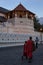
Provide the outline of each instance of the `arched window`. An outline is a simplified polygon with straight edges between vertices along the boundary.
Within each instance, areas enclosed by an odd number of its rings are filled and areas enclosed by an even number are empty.
[[[10,18],[12,18],[12,12],[10,12]]]
[[[22,18],[22,17],[21,13],[19,17]]]

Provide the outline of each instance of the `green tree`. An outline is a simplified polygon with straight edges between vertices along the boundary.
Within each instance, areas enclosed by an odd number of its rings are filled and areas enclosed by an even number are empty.
[[[38,30],[38,26],[39,22],[38,24],[39,21],[35,16],[33,20],[34,22],[34,28],[37,32]]]
[[[42,31],[43,33],[43,24],[41,25]]]
[[[41,28],[43,29],[43,23],[42,26],[39,22],[39,19],[35,17],[34,16],[33,22],[34,20],[34,30],[36,31],[40,31],[40,27]],[[43,33],[43,30],[42,31]]]

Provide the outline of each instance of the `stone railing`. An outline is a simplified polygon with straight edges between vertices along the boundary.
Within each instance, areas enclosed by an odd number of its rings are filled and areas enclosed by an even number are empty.
[[[40,41],[40,35],[27,34],[21,34],[15,33],[9,34],[11,33],[0,33],[0,42],[18,42],[16,43],[22,42],[20,43],[24,42],[29,39],[29,38],[31,35],[34,41],[36,37],[36,35],[39,39]],[[43,36],[42,35],[42,37],[43,37]],[[43,41],[43,40],[42,39],[42,41]]]

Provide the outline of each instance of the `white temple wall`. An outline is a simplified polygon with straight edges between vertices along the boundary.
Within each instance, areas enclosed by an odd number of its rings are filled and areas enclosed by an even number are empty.
[[[0,16],[4,16],[5,18],[5,14],[0,13]]]
[[[33,20],[31,20],[27,18],[11,18],[13,19],[8,19],[7,22],[3,23],[5,24],[5,28],[2,24],[2,27],[0,24],[0,30],[4,32],[15,33],[13,32],[22,33],[31,33],[32,32],[33,34],[34,30]],[[31,23],[30,24],[30,22],[31,22]]]
[[[23,42],[29,38],[29,36],[32,36],[33,40],[35,40],[36,37],[38,37],[41,42],[41,36],[40,35],[42,33],[34,31],[34,25],[33,25],[33,21],[32,20],[25,19],[24,18],[22,19],[21,18],[19,19],[19,18],[8,19],[8,21],[6,23],[4,23],[5,26],[3,26],[3,24],[0,24],[0,42]],[[42,34],[42,40],[43,40],[43,34]],[[20,21],[23,21],[23,22],[20,22]],[[32,22],[30,23],[30,21]],[[31,23],[32,23],[32,24]],[[13,35],[14,35],[14,36]],[[15,37],[16,36],[16,37]]]

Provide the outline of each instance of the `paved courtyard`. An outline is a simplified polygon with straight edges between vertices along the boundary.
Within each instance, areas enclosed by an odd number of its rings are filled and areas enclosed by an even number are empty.
[[[43,65],[43,45],[39,45],[38,49],[36,49],[36,50],[33,54],[33,58],[32,63],[28,63],[28,59],[27,61],[24,57],[24,60],[22,62],[21,58],[23,50],[23,46],[17,46],[9,47],[5,48],[7,47],[3,48],[0,48],[0,65]]]

